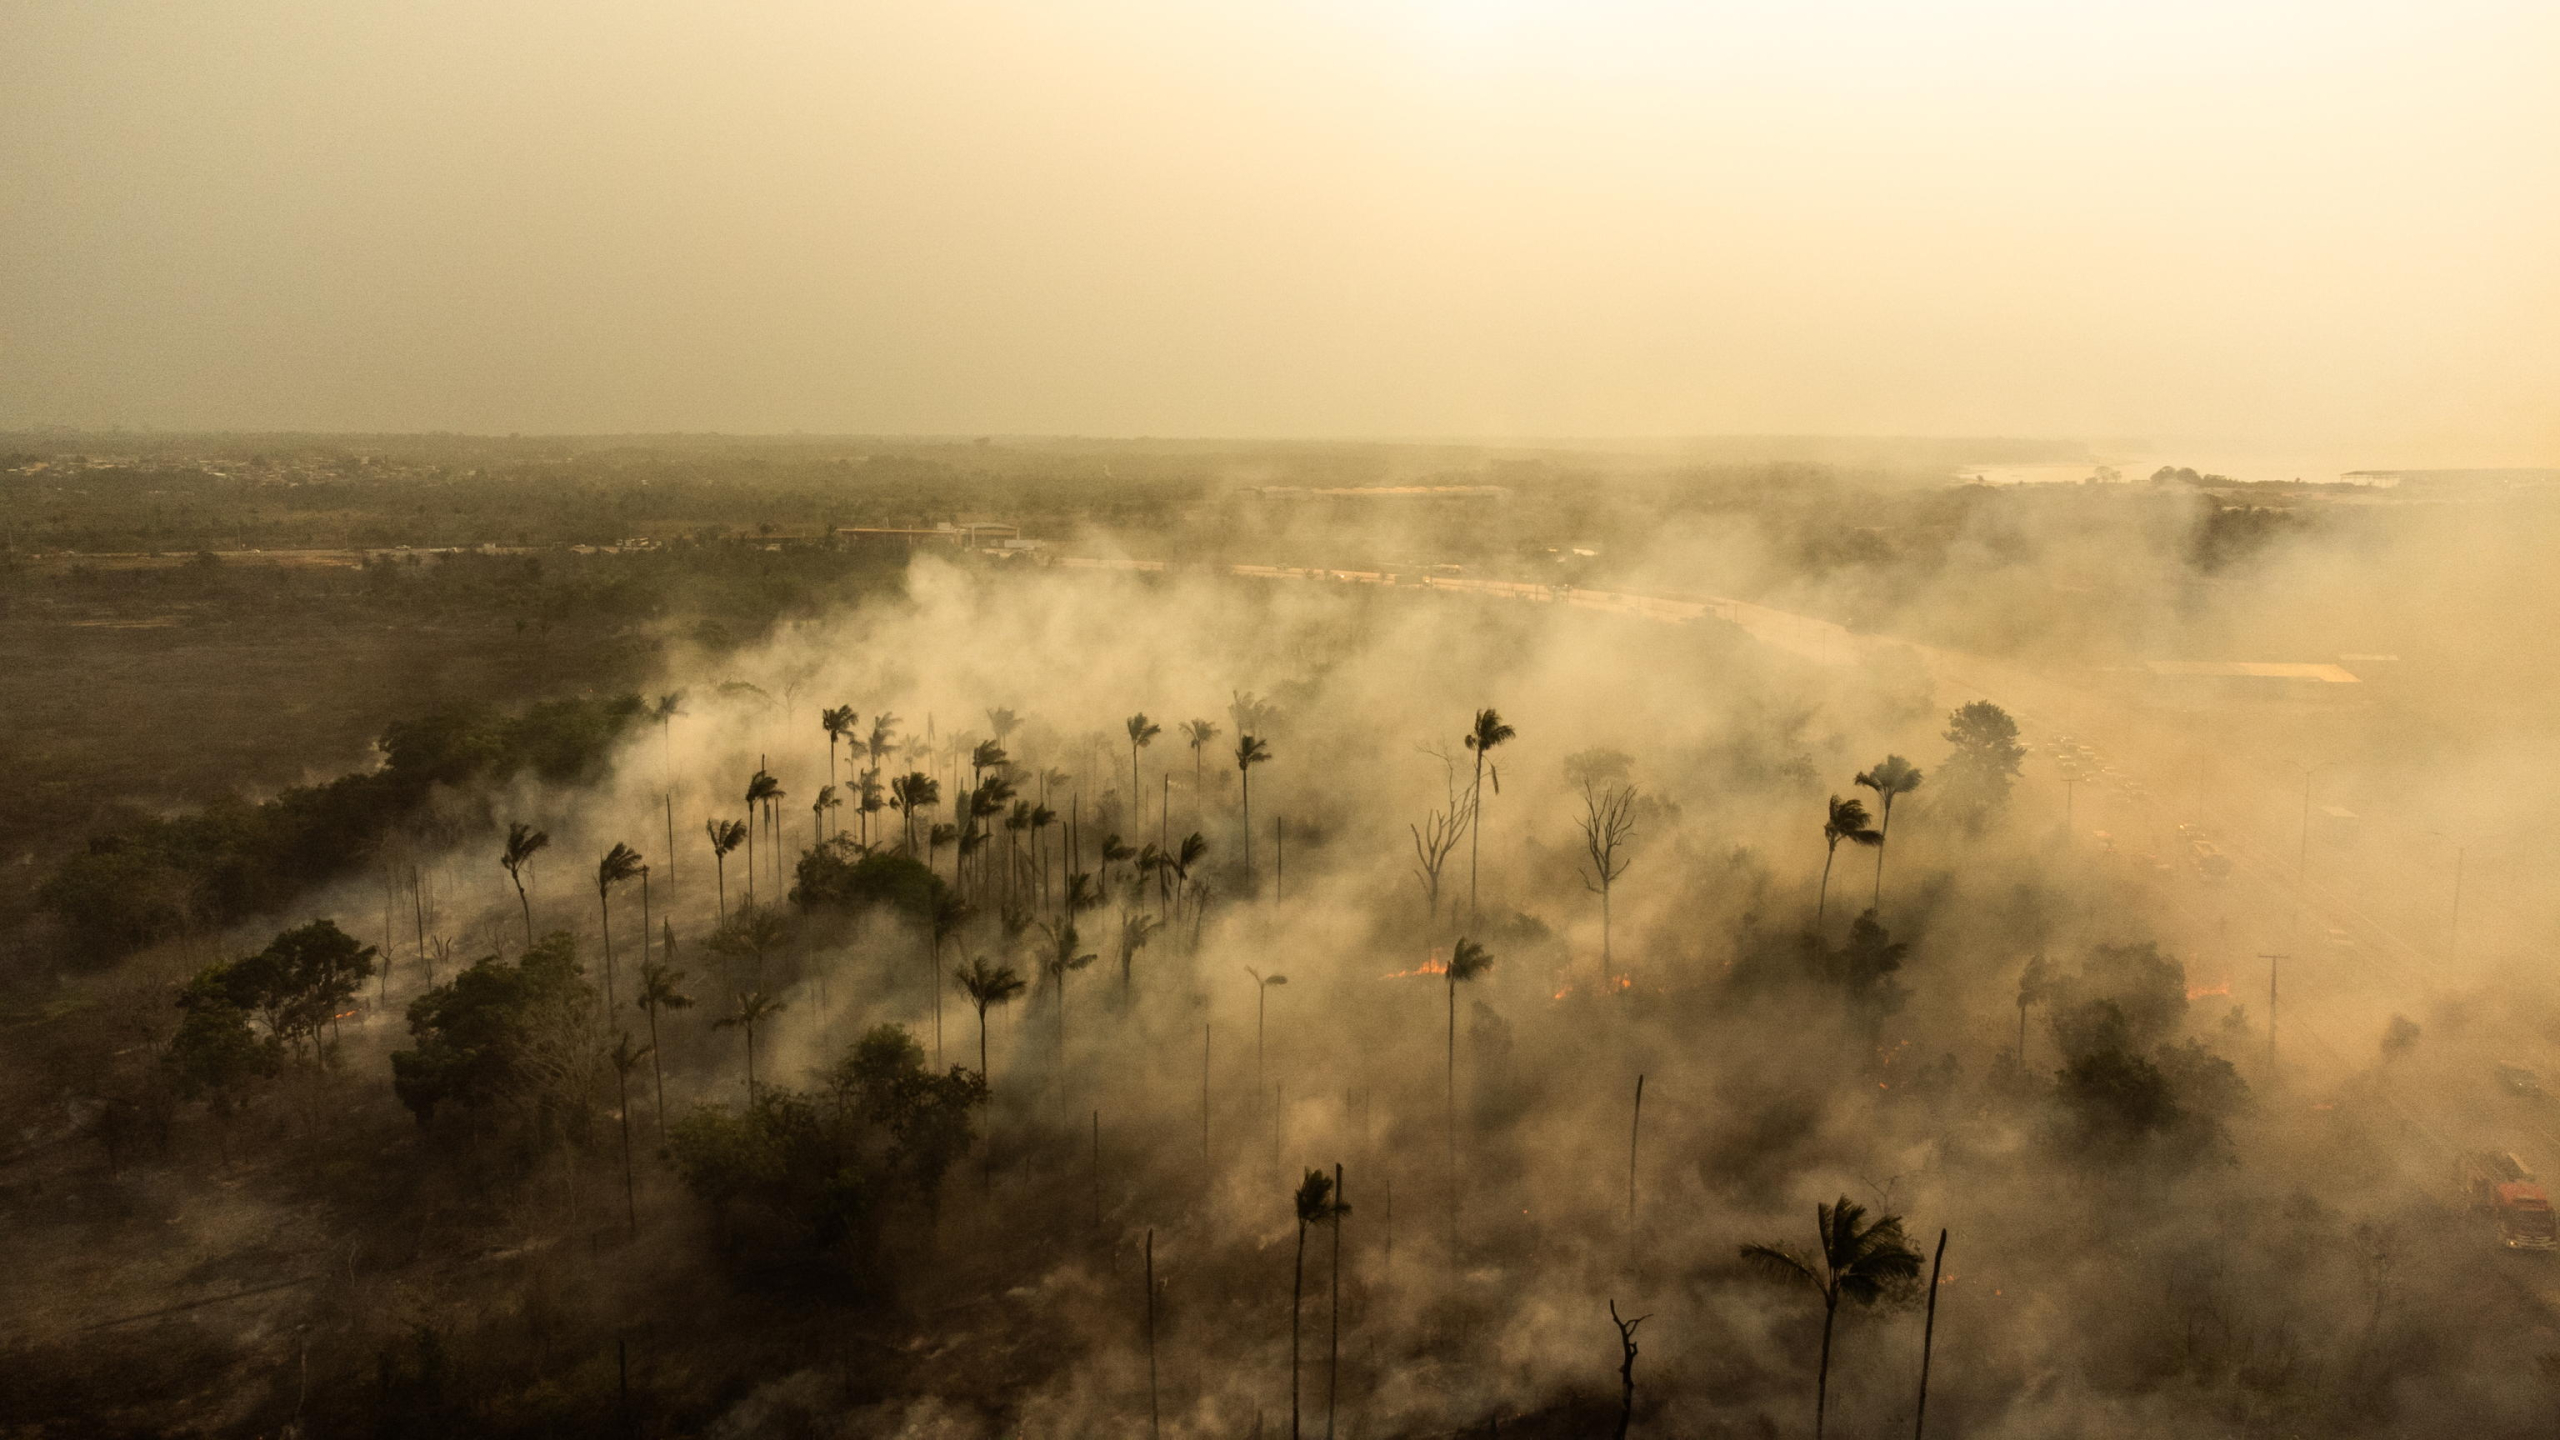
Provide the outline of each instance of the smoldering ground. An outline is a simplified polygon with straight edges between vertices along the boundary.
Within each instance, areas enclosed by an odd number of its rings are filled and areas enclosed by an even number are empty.
[[[560,1239],[610,1227],[616,1182],[610,1073],[588,1072],[596,1129],[522,1176],[485,1158],[466,1167],[504,1206],[534,1296],[470,1315],[426,1283],[320,1363],[424,1373],[403,1326],[434,1326],[454,1344],[538,1320],[549,1337],[640,1332],[637,1384],[730,1433],[1131,1434],[1154,1404],[1173,1433],[1249,1433],[1286,1424],[1295,1289],[1303,1421],[1357,1434],[1582,1433],[1615,1420],[1619,1345],[1607,1308],[1644,1319],[1635,1423],[1659,1433],[1780,1433],[1806,1425],[1822,1328],[1820,1297],[1742,1264],[1746,1242],[1811,1249],[1818,1202],[1901,1216],[1920,1250],[1948,1230],[1928,1415],[1964,1434],[2520,1430],[2545,1398],[2543,1280],[2452,1207],[2451,1151],[2504,1139],[2475,1091],[2540,999],[2481,1013],[2540,897],[2516,886],[2481,917],[2478,948],[2415,979],[2382,945],[2304,973],[2272,1068],[2250,958],[2326,927],[2327,890],[2297,898],[2236,784],[2224,835],[2239,872],[2209,886],[2138,822],[2181,801],[2085,785],[2069,828],[2049,754],[2059,723],[2140,771],[2219,721],[2056,685],[2027,667],[1867,634],[1801,647],[1711,616],[1684,624],[1471,594],[1195,573],[987,572],[920,560],[902,597],[810,620],[745,653],[678,658],[658,692],[682,697],[594,786],[518,784],[415,838],[412,890],[354,879],[320,904],[392,951],[381,1015],[531,932],[573,931],[591,983],[605,970],[591,857],[627,842],[648,862],[647,897],[612,892],[619,1028],[637,1029],[636,965],[671,929],[696,1007],[658,1017],[668,1114],[638,1085],[640,1246],[570,1261]],[[903,1026],[934,1068],[977,1065],[978,1017],[948,977],[980,956],[1030,983],[988,1014],[990,1104],[933,1195],[881,1207],[866,1242],[813,1240],[785,1197],[689,1194],[657,1131],[706,1105],[744,1112],[744,1034],[712,1027],[750,989],[781,1002],[753,1039],[764,1088],[807,1091],[872,1026]],[[1052,820],[921,855],[976,911],[939,945],[892,903],[845,912],[787,902],[822,827],[897,849],[910,817],[859,808],[861,770],[939,776],[925,830],[981,772],[1004,774]],[[1840,1315],[1829,1373],[1829,1422],[1859,1431],[1909,1423],[1926,1283],[1908,1279]],[[1946,778],[1948,712],[1977,698],[2015,707],[2031,754],[2004,808],[1973,815]],[[1825,848],[1825,802],[1891,753],[1923,768],[1883,847]],[[1705,590],[1771,556],[1754,538],[1676,536],[1630,573]],[[1610,786],[1632,787],[1634,828],[1603,914],[1579,821]],[[2017,596],[1980,584],[1906,593],[1892,621],[1921,634]],[[775,826],[715,865],[703,822],[740,818],[757,769],[778,780]],[[761,955],[710,943],[750,889],[789,921]],[[1109,892],[1049,970],[1067,874],[1109,866]],[[1351,1213],[1300,1238],[1290,1192],[1338,1163]],[[520,905],[484,820],[547,830]],[[477,1123],[444,1115],[408,1165],[428,1192]],[[765,1378],[705,1396],[687,1379],[760,1333],[793,1336],[728,1372]],[[357,1034],[332,1085],[378,1085],[397,1025]],[[2112,557],[2124,584],[2179,562],[2175,526]],[[1105,844],[1176,851],[1195,832],[1208,849],[1176,883]],[[832,760],[849,809],[811,810],[831,764],[821,709],[857,711]],[[2311,536],[2272,564],[2341,576],[2335,538]],[[1445,969],[1461,937],[1491,951],[1490,971],[1453,985]],[[1477,757],[1463,740],[1488,707],[1517,733]],[[1448,846],[1433,896],[1417,846],[1437,818]],[[2023,573],[2056,554],[2036,531],[2008,562]],[[1144,1265],[1150,1233],[1156,1281],[1151,1386]],[[1250,727],[1271,757],[1240,772],[1233,747]],[[2380,1043],[2401,1011],[2423,1022],[2414,1046]],[[1162,729],[1131,758],[1127,720],[1142,711]],[[2194,598],[2169,595],[2143,623],[2171,627]],[[2495,753],[2510,737],[2471,726],[2464,754]],[[1003,768],[970,764],[1003,720]],[[685,1337],[685,1314],[720,1317],[721,1337]]]

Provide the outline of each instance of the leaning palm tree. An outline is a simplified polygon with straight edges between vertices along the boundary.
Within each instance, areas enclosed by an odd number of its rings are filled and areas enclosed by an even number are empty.
[[[749,839],[751,830],[745,821],[715,819],[706,820],[705,833],[714,852],[717,876],[719,917],[724,923],[727,915],[725,904],[725,857]]]
[[[1134,955],[1146,946],[1163,923],[1159,917],[1124,911],[1118,947],[1124,1002],[1131,992]]]
[[[838,743],[849,739],[857,719],[855,712],[851,706],[836,706],[821,711],[822,727],[828,740],[828,781],[831,786],[836,778],[835,758]]]
[[[529,898],[524,879],[524,870],[534,856],[549,845],[548,834],[522,822],[514,822],[510,826],[501,862],[517,888],[523,913],[527,947],[533,944],[533,929],[530,917]]]
[[[1100,847],[1101,871],[1101,885],[1106,894],[1110,891],[1111,873],[1113,865],[1133,859],[1139,852],[1124,842],[1117,833],[1105,835]]]
[[[668,921],[664,934],[663,961],[644,964],[637,1004],[646,1013],[649,1028],[657,1122],[662,1143],[665,1137],[665,1109],[662,1068],[657,1059],[659,1048],[659,1020],[661,1012],[689,1008],[695,1000],[681,987],[687,973],[672,964],[675,940],[672,924]]]
[[[1250,734],[1239,734],[1235,750],[1235,757],[1242,786],[1241,794],[1243,839],[1242,854],[1249,899],[1252,885],[1252,833],[1250,817],[1250,770],[1253,765],[1267,762],[1271,757],[1267,742]]]
[[[606,1002],[609,1013],[615,1006],[615,964],[610,915],[610,894],[613,888],[638,876],[644,867],[641,856],[626,844],[617,843],[598,861],[597,886],[602,914],[604,947],[606,962]]]
[[[1478,859],[1482,793],[1488,755],[1495,748],[1515,737],[1514,728],[1502,722],[1496,710],[1488,708],[1477,712],[1472,728],[1464,740],[1465,747],[1474,754],[1474,780],[1472,790],[1470,833],[1470,924],[1479,914],[1477,898]],[[1494,773],[1495,789],[1499,793],[1498,767]]]
[[[784,796],[777,779],[761,767],[751,778],[743,796],[752,823],[761,815],[768,819],[773,803]],[[746,838],[748,860],[747,895],[749,903],[754,902],[756,873],[755,854],[755,826],[751,823]]]
[[[827,817],[832,810],[842,807],[843,803],[832,783],[821,787],[812,801],[813,817],[813,842],[823,842],[827,833]]]
[[[1445,970],[1448,1012],[1446,1080],[1447,1109],[1446,1114],[1447,1155],[1450,1204],[1450,1249],[1454,1261],[1458,1239],[1459,1210],[1457,1180],[1457,1118],[1455,1096],[1455,999],[1458,985],[1481,977],[1492,968],[1495,958],[1481,943],[1462,937],[1457,940]]]
[[[1171,877],[1170,896],[1175,897],[1172,911],[1178,920],[1178,897],[1190,888],[1189,884],[1192,867],[1200,862],[1207,854],[1208,842],[1196,831],[1187,835],[1172,852],[1164,857],[1163,862]]]
[[[655,1045],[636,1045],[628,1032],[617,1030],[614,1046],[606,1052],[606,1058],[616,1074],[619,1122],[625,1178],[627,1216],[631,1233],[636,1234],[636,1199],[628,1097],[628,1081],[631,1073],[642,1060],[652,1058]]]
[[[1777,1279],[1806,1283],[1821,1297],[1825,1310],[1817,1377],[1815,1438],[1821,1440],[1826,1419],[1828,1370],[1836,1312],[1843,1299],[1862,1306],[1875,1304],[1893,1282],[1913,1280],[1917,1275],[1921,1258],[1905,1241],[1901,1217],[1885,1216],[1867,1225],[1865,1209],[1843,1196],[1835,1204],[1816,1207],[1820,1253],[1810,1258],[1782,1245],[1747,1244],[1740,1247],[1740,1257]]]
[[[1300,1319],[1302,1308],[1304,1254],[1308,1229],[1315,1225],[1336,1225],[1351,1209],[1334,1198],[1335,1179],[1320,1169],[1309,1169],[1294,1195],[1294,1208],[1297,1221],[1297,1240],[1293,1279],[1291,1331],[1291,1440],[1298,1440],[1300,1429]]]
[[[1821,928],[1827,897],[1827,884],[1838,845],[1845,840],[1859,846],[1878,847],[1882,845],[1881,833],[1869,825],[1867,813],[1862,802],[1854,798],[1847,799],[1834,795],[1829,798],[1828,816],[1823,831],[1827,846],[1826,861],[1818,894],[1817,913],[1817,933]]]
[[[752,1103],[755,1090],[755,1036],[757,1028],[780,1013],[784,1007],[783,1001],[760,990],[738,992],[736,999],[736,1008],[732,1014],[715,1021],[714,1029],[738,1028],[743,1032],[745,1043],[747,1086],[749,1098]]]
[[[1027,988],[1026,982],[1009,966],[990,966],[984,956],[973,957],[968,966],[954,968],[954,984],[968,996],[977,1013],[980,1027],[980,1078],[983,1083],[988,1077],[987,1040],[989,1007],[1009,1003]]]
[[[1881,798],[1881,814],[1878,831],[1874,894],[1871,904],[1880,908],[1881,882],[1885,858],[1885,851],[1895,799],[1918,788],[1922,782],[1923,773],[1899,755],[1890,754],[1871,770],[1860,773],[1854,777],[1854,784],[1876,791]]]
[[[923,772],[912,771],[906,775],[892,779],[890,783],[890,806],[901,814],[907,853],[912,854],[916,845],[915,820],[917,811],[930,808],[939,803],[939,781]]]

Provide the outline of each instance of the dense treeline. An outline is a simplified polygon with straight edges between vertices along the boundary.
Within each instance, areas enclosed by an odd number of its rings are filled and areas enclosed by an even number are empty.
[[[289,790],[260,804],[230,799],[194,812],[136,819],[99,834],[58,867],[42,888],[41,901],[61,922],[75,957],[98,963],[186,929],[220,926],[279,909],[310,885],[346,873],[395,829],[419,815],[432,794],[529,774],[560,784],[595,778],[610,750],[643,715],[637,695],[545,701],[509,715],[481,705],[457,704],[392,724],[380,739],[385,762],[374,771]]]

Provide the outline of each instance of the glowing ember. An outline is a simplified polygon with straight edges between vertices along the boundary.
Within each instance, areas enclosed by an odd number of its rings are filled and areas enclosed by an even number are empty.
[[[2232,992],[2231,982],[2227,979],[2211,987],[2191,988],[2187,991],[2187,998],[2191,1001],[2210,996],[2229,996]]]

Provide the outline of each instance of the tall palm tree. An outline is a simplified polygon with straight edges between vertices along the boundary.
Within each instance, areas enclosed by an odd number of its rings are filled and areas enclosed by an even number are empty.
[[[1123,912],[1118,950],[1125,1002],[1131,990],[1134,955],[1146,946],[1164,922],[1160,918],[1135,912]]]
[[[1335,1179],[1320,1169],[1308,1169],[1293,1198],[1297,1227],[1297,1241],[1294,1267],[1291,1330],[1291,1438],[1297,1440],[1300,1434],[1300,1343],[1304,1257],[1307,1233],[1310,1226],[1337,1224],[1351,1207],[1334,1199]]]
[[[1893,807],[1897,797],[1917,789],[1923,781],[1923,773],[1899,755],[1890,754],[1872,769],[1855,775],[1854,784],[1876,791],[1881,799],[1881,816],[1876,847],[1878,851],[1872,904],[1880,908],[1881,881]]]
[[[714,1029],[738,1028],[744,1033],[748,1095],[752,1103],[755,1086],[755,1037],[757,1028],[784,1010],[783,1001],[760,990],[738,992],[733,1013],[714,1022]]]
[[[628,1078],[642,1060],[650,1058],[654,1051],[654,1045],[636,1045],[628,1032],[617,1030],[613,1047],[606,1052],[606,1058],[613,1068],[617,1079],[618,1108],[625,1175],[627,1217],[630,1232],[636,1235],[636,1198],[628,1098]]]
[[[971,913],[967,904],[956,892],[948,889],[937,889],[932,908],[927,918],[929,968],[927,973],[928,985],[933,993],[934,1007],[935,1065],[938,1071],[943,1064],[941,967],[940,956],[944,945],[957,934]]]
[[[662,952],[667,958],[662,961],[644,964],[637,1003],[648,1018],[657,1121],[661,1142],[665,1137],[665,1111],[662,1068],[657,1058],[659,1051],[659,1020],[661,1012],[689,1008],[695,1001],[682,987],[686,972],[673,966],[674,938],[672,923],[667,922]]]
[[[1207,855],[1208,843],[1198,832],[1192,832],[1185,837],[1171,854],[1164,857],[1164,864],[1172,879],[1172,890],[1178,909],[1178,897],[1190,888],[1191,868]],[[1199,897],[1195,895],[1195,920],[1201,907],[1197,902]]]
[[[1181,723],[1179,728],[1195,758],[1195,807],[1204,785],[1203,758],[1205,747],[1222,732],[1215,722],[1205,719],[1196,719]]]
[[[885,792],[880,780],[882,772],[876,765],[861,771],[856,784],[855,803],[860,829],[860,841],[867,850],[873,843],[870,832],[871,818],[884,808]]]
[[[1011,764],[1010,757],[999,742],[991,740],[976,744],[970,751],[970,765],[973,785],[977,783],[985,771],[992,769],[1002,771]]]
[[[1807,1283],[1821,1298],[1825,1308],[1817,1381],[1815,1438],[1821,1440],[1826,1419],[1828,1370],[1836,1312],[1843,1300],[1863,1306],[1875,1303],[1893,1282],[1915,1279],[1922,1257],[1906,1243],[1901,1217],[1885,1216],[1868,1225],[1864,1208],[1842,1195],[1835,1204],[1817,1206],[1818,1255],[1808,1257],[1781,1245],[1749,1243],[1740,1247],[1740,1257],[1777,1279]]]
[[[905,850],[911,855],[915,848],[915,813],[921,809],[929,809],[940,802],[940,784],[934,777],[918,771],[912,771],[890,781],[890,805],[900,813],[905,834]]]
[[[1058,813],[1046,804],[1033,804],[1028,817],[1028,825],[1039,901],[1044,906],[1048,903],[1049,893],[1048,847],[1043,833],[1058,822]]]
[[[1143,793],[1140,770],[1140,751],[1161,734],[1162,726],[1151,721],[1143,711],[1129,717],[1123,724],[1131,746],[1132,767],[1131,812],[1133,816],[1142,815]]]
[[[1827,884],[1838,845],[1845,840],[1859,846],[1879,847],[1883,844],[1881,833],[1869,825],[1867,812],[1862,802],[1854,798],[1844,799],[1835,794],[1829,798],[1828,813],[1823,832],[1827,844],[1826,862],[1818,894],[1817,915],[1817,933],[1821,928],[1827,897]]]
[[[824,841],[827,833],[827,816],[833,809],[840,808],[843,803],[833,784],[823,785],[812,801],[814,841]]]
[[[1092,953],[1078,953],[1081,937],[1071,917],[1061,916],[1040,923],[1039,927],[1048,939],[1048,953],[1041,958],[1042,970],[1056,986],[1057,1045],[1063,1074],[1065,1035],[1065,996],[1067,976],[1089,966],[1099,957]]]
[[[874,722],[865,746],[870,762],[870,768],[862,783],[862,796],[857,810],[864,816],[864,841],[869,844],[868,817],[882,809],[883,792],[878,779],[885,773],[884,759],[896,746],[898,717],[891,713],[875,713]]]
[[[739,820],[722,820],[714,818],[706,821],[706,835],[714,852],[718,881],[719,918],[725,922],[727,913],[725,906],[725,857],[749,839],[751,832],[746,822]]]
[[[1123,841],[1119,835],[1115,833],[1104,836],[1100,849],[1101,869],[1101,884],[1105,894],[1109,893],[1113,865],[1133,859],[1139,853]]]
[[[533,929],[530,917],[529,898],[524,879],[524,870],[535,855],[548,846],[550,836],[523,822],[511,823],[501,862],[517,888],[522,909],[528,949],[533,943]]]
[[[600,859],[597,871],[597,887],[602,914],[605,954],[607,963],[606,986],[606,1002],[609,1013],[615,1006],[615,963],[610,917],[610,894],[613,888],[636,877],[643,868],[642,857],[626,844],[617,843]]]
[[[1243,842],[1242,852],[1247,888],[1247,899],[1251,898],[1252,875],[1252,834],[1250,816],[1250,770],[1253,765],[1267,762],[1271,757],[1267,742],[1250,734],[1239,734],[1235,750],[1235,757],[1242,785],[1241,793]]]
[[[772,804],[784,795],[777,778],[760,767],[751,778],[744,795],[744,802],[748,809],[751,822],[761,819],[769,820]],[[755,825],[751,823],[746,839],[748,860],[747,895],[749,903],[753,903],[755,896],[756,862]]]
[[[960,828],[955,823],[933,823],[928,827],[927,836],[928,869],[932,866],[940,849],[952,846],[960,839]],[[954,882],[958,880],[958,862],[955,856]]]
[[[1492,968],[1495,958],[1481,943],[1462,937],[1457,940],[1445,970],[1448,1013],[1446,1080],[1446,1126],[1450,1208],[1450,1247],[1453,1264],[1457,1251],[1459,1210],[1457,1176],[1457,1128],[1454,1073],[1455,1059],[1455,999],[1458,985],[1478,979]]]
[[[686,713],[683,708],[684,691],[661,694],[647,714],[647,718],[662,726],[662,759],[664,768],[662,778],[671,787],[672,767],[671,720]]]
[[[1009,896],[1017,889],[1023,868],[1022,843],[1032,832],[1033,803],[1026,799],[1016,799],[1002,823],[1006,832],[1006,891]]]
[[[1014,710],[998,707],[988,709],[984,713],[988,721],[995,743],[1000,746],[1018,726],[1019,718]]]
[[[828,781],[831,786],[836,779],[835,758],[838,741],[847,740],[854,728],[857,718],[852,706],[836,706],[821,711],[822,726],[828,740]]]
[[[1472,793],[1470,832],[1470,924],[1478,918],[1478,859],[1483,787],[1488,755],[1495,748],[1515,737],[1514,728],[1503,723],[1495,710],[1488,708],[1477,712],[1471,729],[1464,740],[1465,747],[1474,754],[1474,779]],[[1498,767],[1494,775],[1496,793],[1499,793]]]
[[[980,1076],[982,1081],[988,1081],[987,1036],[989,1007],[1008,1003],[1027,989],[1027,983],[1009,966],[990,966],[984,956],[973,957],[968,966],[954,968],[953,981],[969,998],[977,1013],[980,1029]]]
[[[683,707],[684,691],[662,694],[647,716],[662,726],[662,796],[666,820],[669,879],[672,904],[676,864],[675,828],[672,801],[672,760],[671,721],[684,713]]]

